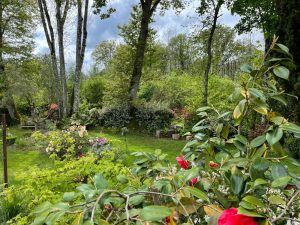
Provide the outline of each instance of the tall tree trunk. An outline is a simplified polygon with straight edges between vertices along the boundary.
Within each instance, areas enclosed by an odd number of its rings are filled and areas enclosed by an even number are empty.
[[[160,2],[160,0],[156,0],[154,3],[153,0],[140,0],[141,5],[142,9],[142,15],[141,24],[136,50],[134,61],[134,63],[131,80],[130,83],[128,99],[129,100],[129,104],[132,105],[134,99],[136,98],[140,83],[144,61],[145,53],[149,31],[149,26],[151,19],[152,16],[157,7]]]
[[[11,118],[15,120],[18,119],[19,119],[13,97],[9,89],[8,84],[7,78],[5,74],[5,65],[3,57],[4,37],[3,17],[3,6],[1,2],[0,3],[0,90],[3,91],[4,95],[3,100],[3,104],[7,109]]]
[[[62,88],[62,113],[63,117],[66,117],[68,112],[68,101],[67,82],[65,64],[64,45],[64,22],[63,18],[61,14],[61,3],[59,2],[56,7],[56,13],[57,33],[58,37],[59,57],[59,69],[61,82]]]
[[[87,37],[87,25],[88,9],[88,5],[89,1],[85,0],[84,15],[84,17],[82,17],[82,0],[78,0],[77,3],[78,10],[77,27],[77,32],[76,53],[76,60],[75,75],[74,79],[73,98],[73,113],[77,113],[79,111],[80,99],[80,90],[81,76],[81,72],[85,54],[86,43]]]
[[[299,49],[300,43],[300,0],[276,0],[276,9],[279,16],[279,25],[276,33],[279,37],[279,43],[285,44],[290,50],[290,52],[293,56],[294,62],[296,66],[295,70],[291,71],[290,78],[288,82],[282,82],[283,87],[287,93],[297,96],[298,99],[294,99],[289,105],[289,109],[293,112],[290,116],[291,119],[296,121],[296,122],[300,123],[300,53]]]
[[[207,105],[208,105],[208,97],[209,93],[208,92],[209,76],[211,68],[212,60],[212,50],[213,38],[216,28],[220,10],[223,3],[223,0],[218,0],[217,4],[214,9],[214,13],[213,20],[209,35],[207,43],[207,54],[208,60],[207,58],[207,63],[204,75],[204,104]]]
[[[51,61],[52,69],[54,74],[55,80],[55,97],[59,106],[59,117],[61,116],[62,106],[61,81],[58,70],[57,58],[56,56],[55,37],[54,32],[49,13],[46,1],[44,0],[38,0],[38,2],[40,13],[42,23],[47,42],[49,50],[50,50]]]

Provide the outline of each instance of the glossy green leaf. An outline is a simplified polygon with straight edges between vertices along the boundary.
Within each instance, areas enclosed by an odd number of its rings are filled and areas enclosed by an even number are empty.
[[[265,205],[261,200],[254,196],[249,195],[245,197],[244,196],[243,201],[245,201],[249,203],[258,207],[264,207]]]
[[[271,195],[268,199],[269,203],[275,205],[285,205],[286,203],[280,196],[276,195]]]
[[[285,187],[291,180],[292,178],[289,176],[284,176],[286,177],[281,177],[273,181],[271,185],[273,188]]]
[[[140,204],[144,201],[145,197],[141,195],[137,195],[132,197],[129,199],[129,205],[133,205],[135,206]]]
[[[185,190],[194,196],[205,201],[210,202],[210,201],[207,195],[202,191],[194,187],[186,187]]]
[[[270,131],[266,134],[266,139],[271,146],[275,144],[280,141],[283,136],[283,129],[282,129],[278,127],[277,126],[274,130]]]
[[[278,66],[274,68],[273,71],[276,76],[286,80],[290,79],[289,78],[290,73],[289,69],[285,68],[287,67],[282,66]]]
[[[68,192],[64,193],[63,197],[63,201],[68,202],[73,201],[75,197],[75,192]]]
[[[108,183],[104,177],[102,175],[98,174],[94,176],[94,180],[95,186],[97,189],[106,189],[108,187]]]
[[[241,214],[248,215],[246,216],[253,217],[262,217],[260,218],[265,217],[255,212],[251,211],[249,211],[241,207],[238,208],[238,213]]]
[[[141,219],[147,221],[159,221],[171,215],[171,211],[169,208],[162,206],[157,206],[153,205],[155,206],[149,206],[145,207],[141,210],[140,215]]]
[[[268,182],[266,180],[259,178],[257,179],[256,179],[254,183],[254,187],[261,185],[267,184]]]
[[[252,140],[250,144],[251,148],[256,148],[264,144],[266,140],[266,136],[265,135],[261,135],[263,136],[260,136]]]
[[[243,64],[240,68],[241,71],[247,73],[251,73],[253,70],[252,66],[251,66],[247,64]]]
[[[277,164],[273,164],[271,167],[271,173],[272,177],[274,180],[279,178],[282,177],[288,176],[288,171],[285,167],[285,166],[279,163],[275,163]]]

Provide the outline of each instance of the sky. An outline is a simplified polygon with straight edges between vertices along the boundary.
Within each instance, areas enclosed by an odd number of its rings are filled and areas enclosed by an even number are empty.
[[[114,0],[111,6],[115,8],[116,12],[109,18],[105,20],[101,20],[99,16],[92,13],[89,15],[88,30],[88,35],[86,53],[83,68],[83,72],[88,72],[90,68],[94,63],[91,55],[96,46],[103,41],[111,40],[115,40],[122,43],[122,39],[118,36],[118,26],[128,23],[132,7],[138,0],[123,1],[125,0]],[[162,15],[156,14],[152,27],[158,31],[158,40],[162,42],[167,42],[172,37],[180,33],[185,33],[187,34],[192,32],[194,28],[193,27],[200,24],[201,20],[195,13],[196,3],[192,3],[179,13],[177,13],[173,10],[168,10]],[[75,63],[75,57],[76,21],[76,14],[70,14],[69,19],[65,26],[66,27],[65,50],[67,66],[69,68]],[[49,51],[42,26],[38,26],[35,37],[36,46],[35,49],[35,54],[47,54]],[[239,17],[231,15],[231,14],[227,9],[223,9],[219,21],[219,23],[232,27],[239,21]],[[251,34],[252,41],[262,41],[262,35],[259,31],[256,31]],[[250,34],[244,35],[238,37],[239,39],[248,38]]]

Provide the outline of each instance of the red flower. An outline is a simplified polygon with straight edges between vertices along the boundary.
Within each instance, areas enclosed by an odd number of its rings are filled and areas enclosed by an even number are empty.
[[[59,108],[59,106],[57,104],[53,103],[50,105],[50,110],[58,110]]]
[[[209,162],[209,167],[212,168],[218,168],[219,166],[219,164],[212,161]]]
[[[197,182],[198,184],[199,179],[198,181],[198,178],[194,178],[190,180],[189,185],[192,186],[194,186]]]
[[[176,159],[180,167],[185,170],[186,169],[187,169],[189,165],[187,160],[185,160],[182,156],[180,157],[176,157]]]
[[[225,210],[221,215],[218,221],[218,225],[257,225],[257,222],[253,219],[255,218],[251,217],[242,214],[238,214],[238,210],[235,208],[232,208]]]

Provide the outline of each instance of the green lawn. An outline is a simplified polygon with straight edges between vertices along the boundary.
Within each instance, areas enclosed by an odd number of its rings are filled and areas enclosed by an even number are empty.
[[[30,136],[31,132],[30,130],[24,130],[14,127],[9,129],[10,134],[11,133],[18,138],[15,145],[8,147],[8,165],[9,179],[13,181],[19,172],[23,172],[30,169],[31,167],[36,166],[41,168],[50,167],[54,164],[53,163],[46,154],[37,150],[34,144],[28,140],[28,136]],[[133,164],[134,158],[130,156],[130,153],[136,151],[153,152],[157,149],[161,149],[165,153],[169,155],[169,160],[175,162],[175,157],[180,154],[181,150],[185,144],[185,141],[177,141],[169,139],[158,139],[152,136],[139,133],[135,133],[129,132],[126,136],[127,142],[128,156],[124,162],[127,165]],[[108,131],[102,132],[97,129],[88,132],[91,137],[105,137],[111,142],[114,147],[126,152],[126,144],[125,137],[119,132]],[[3,168],[2,157],[2,148],[1,146],[0,167],[0,181],[2,181]]]

